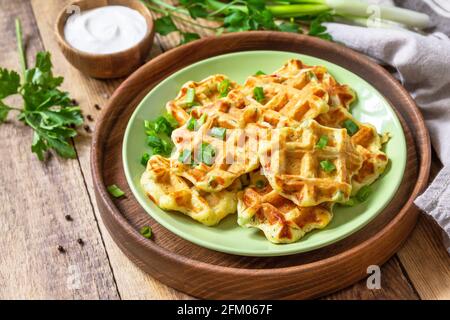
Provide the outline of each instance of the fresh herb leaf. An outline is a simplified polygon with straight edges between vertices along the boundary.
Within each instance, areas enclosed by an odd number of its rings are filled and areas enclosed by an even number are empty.
[[[170,33],[178,30],[177,26],[174,23],[170,15],[166,15],[168,16],[165,16],[155,20],[155,31],[161,35],[164,36],[169,34]]]
[[[9,71],[6,69],[0,68],[0,100],[11,95],[18,93],[18,90],[20,86],[20,77],[18,73],[14,71]]]
[[[367,186],[363,186],[357,193],[355,197],[360,202],[364,202],[368,199],[372,192],[372,188],[370,186],[366,185]]]
[[[152,235],[152,228],[149,226],[145,226],[140,229],[140,234],[145,237],[145,238],[150,239]]]
[[[108,192],[114,197],[117,198],[124,196],[126,194],[116,185],[114,184],[107,187]]]
[[[342,125],[347,131],[350,136],[352,136],[359,131],[359,127],[358,126],[355,122],[350,119],[348,119],[344,121]]]
[[[316,145],[317,148],[319,149],[323,149],[328,143],[328,137],[324,135],[322,136],[321,136]]]
[[[255,76],[266,75],[266,73],[260,70],[256,72],[255,75]]]
[[[224,140],[224,139],[226,135],[226,128],[216,127],[212,127],[209,133],[210,137],[211,136],[218,138],[222,140]]]
[[[228,15],[224,18],[224,27],[230,32],[232,32],[247,31],[251,29],[249,21],[249,17],[247,13],[246,13],[241,10],[232,10],[234,9],[230,10],[229,11]]]
[[[264,91],[262,87],[255,87],[253,91],[253,95],[254,99],[261,103],[265,98]]]
[[[180,44],[186,44],[193,41],[200,39],[200,35],[196,33],[184,32],[182,32],[181,35],[181,39]]]
[[[220,95],[220,97],[226,97],[230,89],[230,85],[231,85],[230,81],[227,79],[223,79],[218,85],[218,91]]]
[[[285,32],[298,33],[300,30],[301,32],[300,25],[294,22],[285,22],[278,25],[278,29],[283,32]]]
[[[330,161],[328,160],[324,160],[320,162],[320,165],[323,170],[328,173],[331,172],[336,169],[335,165]]]
[[[308,35],[315,36],[321,38],[325,40],[332,40],[332,39],[331,35],[326,32],[327,28],[326,27],[322,25],[322,23],[330,21],[332,21],[332,15],[329,13],[323,13],[315,18],[315,19],[311,21],[309,30]]]

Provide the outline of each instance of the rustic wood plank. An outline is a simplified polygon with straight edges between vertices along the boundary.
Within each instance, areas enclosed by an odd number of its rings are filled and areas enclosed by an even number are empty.
[[[0,214],[1,218],[0,229],[2,236],[0,240],[0,299],[24,298],[29,299],[115,299],[119,297],[107,256],[93,213],[89,198],[84,183],[78,160],[62,160],[52,156],[47,163],[40,162],[30,150],[32,130],[16,120],[10,115],[8,123],[0,125],[0,154],[2,191],[0,195]],[[20,17],[23,23],[24,35],[27,45],[28,60],[33,62],[36,51],[43,49],[31,7],[29,1],[16,1],[0,0],[0,34],[2,35],[0,45],[0,63],[2,67],[19,69],[14,28],[14,17]],[[65,247],[66,253],[60,253],[57,249],[58,245]],[[74,221],[67,221],[64,216],[70,213]],[[79,237],[85,241],[83,246],[77,243]]]
[[[446,249],[442,229],[429,216],[422,214],[414,231],[403,247],[398,253],[399,259],[413,285],[422,299],[450,299],[450,256]],[[430,183],[442,166],[435,153],[432,165]]]
[[[86,121],[91,131],[95,129],[95,123],[100,111],[95,107],[96,103],[101,108],[115,89],[123,79],[106,81],[93,79],[85,76],[71,66],[65,59],[58,48],[54,34],[54,23],[59,12],[72,1],[44,0],[32,0],[31,4],[37,20],[37,24],[45,47],[52,52],[56,72],[71,80],[63,85],[78,101],[85,115],[91,115],[93,121]],[[160,283],[137,268],[120,250],[113,241],[102,222],[96,206],[95,207],[95,216],[99,223],[100,229],[104,240],[120,294],[122,299],[187,299],[188,297]],[[95,202],[94,198],[90,168],[90,148],[91,138],[89,133],[85,132],[83,136],[76,139],[75,143],[86,185],[89,191],[90,199]],[[158,45],[154,45],[151,56],[155,56],[161,52]]]
[[[362,280],[350,287],[323,298],[329,300],[378,300],[383,299],[406,300],[417,300],[419,298],[414,289],[410,284],[409,280],[403,274],[397,257],[395,256],[381,267],[381,289],[369,289],[367,286],[367,279]]]

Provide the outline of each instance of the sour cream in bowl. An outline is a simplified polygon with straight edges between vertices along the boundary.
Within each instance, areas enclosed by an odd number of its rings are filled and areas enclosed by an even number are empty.
[[[107,79],[127,76],[145,62],[149,55],[154,39],[154,25],[151,13],[145,5],[140,0],[115,0],[103,1],[81,0],[72,3],[62,10],[56,22],[56,37],[60,48],[66,59],[76,68],[86,75],[96,78]]]
[[[125,6],[115,5],[110,6],[101,7],[72,14],[67,20],[64,27],[64,36],[67,42],[73,47],[81,51],[96,54],[107,54],[119,52],[131,48],[143,39],[147,32],[148,27],[145,19],[138,11]]]

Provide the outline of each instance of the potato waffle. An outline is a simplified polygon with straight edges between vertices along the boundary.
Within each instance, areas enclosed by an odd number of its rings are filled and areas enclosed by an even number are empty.
[[[306,120],[297,128],[288,127],[274,130],[268,140],[260,142],[259,153],[260,160],[264,174],[268,179],[273,189],[299,206],[314,206],[324,202],[343,202],[348,200],[351,194],[351,177],[357,173],[362,164],[362,157],[355,149],[345,129],[335,129],[319,125],[315,120]],[[321,148],[317,147],[321,137],[326,137],[327,141],[326,145]],[[325,162],[331,170],[322,167]]]
[[[226,76],[218,74],[209,77],[199,82],[190,81],[183,85],[176,98],[168,102],[166,106],[167,112],[173,116],[181,126],[189,119],[189,110],[194,107],[202,107],[210,104],[222,98],[219,89],[220,84],[225,80],[229,81],[229,89],[231,90],[239,87],[236,83],[228,79]],[[193,89],[194,96],[192,103],[188,98],[188,89]]]
[[[192,186],[184,179],[172,173],[170,169],[170,161],[156,154],[148,161],[146,170],[141,178],[141,184],[151,200],[161,208],[165,210],[173,210],[181,212],[202,223],[209,226],[215,225],[228,215],[236,212],[237,204],[236,191],[232,191],[225,190],[214,193],[209,193],[203,192]]]
[[[297,60],[289,60],[285,65],[271,74],[250,75],[242,86],[221,75],[215,75],[198,82],[190,81],[183,86],[175,99],[167,103],[166,110],[179,122],[179,127],[172,132],[171,138],[175,147],[169,159],[158,156],[151,156],[141,182],[149,197],[162,209],[179,211],[206,225],[214,225],[229,214],[238,211],[238,225],[261,229],[268,240],[274,243],[289,243],[297,241],[308,232],[325,227],[332,220],[332,209],[335,203],[344,203],[361,188],[374,182],[385,169],[389,159],[381,149],[386,137],[381,137],[372,125],[359,122],[350,114],[350,106],[356,99],[356,94],[349,86],[340,84],[323,66],[308,66]]]
[[[172,138],[176,149],[171,159],[172,168],[172,172],[187,179],[193,183],[198,189],[210,192],[216,192],[222,190],[232,184],[234,180],[243,174],[254,170],[259,167],[257,152],[258,129],[250,125],[243,129],[238,128],[234,129],[226,129],[220,126],[219,116],[203,114],[197,119],[194,118],[198,126],[189,127],[189,122],[177,129],[172,134]],[[198,125],[203,117],[204,124]],[[215,130],[219,130],[219,134],[214,134]],[[208,159],[204,159],[206,151]]]
[[[257,172],[251,174],[251,184],[242,191],[238,193],[238,224],[244,227],[254,227],[263,231],[267,239],[274,243],[289,243],[296,242],[307,233],[315,229],[321,229],[328,225],[332,218],[331,208],[331,204],[327,203],[311,207],[300,207],[273,190],[265,177]]]

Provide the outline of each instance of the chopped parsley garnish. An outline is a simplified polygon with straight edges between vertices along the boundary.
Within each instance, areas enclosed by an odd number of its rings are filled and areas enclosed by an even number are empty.
[[[371,194],[372,193],[372,189],[371,187],[367,185],[368,186],[363,186],[357,193],[355,197],[359,202],[363,202],[367,200]]]
[[[347,131],[350,136],[352,136],[359,131],[359,127],[358,126],[355,122],[350,119],[348,119],[343,122],[343,126]]]
[[[266,73],[260,70],[258,70],[255,74],[255,76],[266,75]]]
[[[327,146],[328,142],[328,137],[324,135],[322,136],[321,136],[316,145],[317,148],[322,149],[326,146]]]
[[[323,170],[328,173],[331,172],[336,169],[335,165],[330,161],[328,160],[324,160],[320,162],[320,165]]]
[[[214,127],[210,129],[209,135],[215,137],[219,139],[224,140],[226,133],[226,129],[224,128],[218,127]]]
[[[218,91],[220,95],[220,97],[226,97],[230,89],[230,81],[227,79],[223,79],[218,85]]]
[[[126,194],[116,185],[114,184],[107,187],[108,192],[114,197],[117,198],[124,196]]]
[[[195,89],[193,88],[188,88],[186,94],[186,96],[185,101],[184,101],[187,106],[192,106],[194,104],[195,100]]]
[[[253,95],[254,99],[261,103],[265,98],[264,91],[262,87],[255,87],[253,91]]]
[[[149,226],[145,226],[140,229],[140,234],[145,237],[145,238],[150,239],[152,235],[152,228]]]

